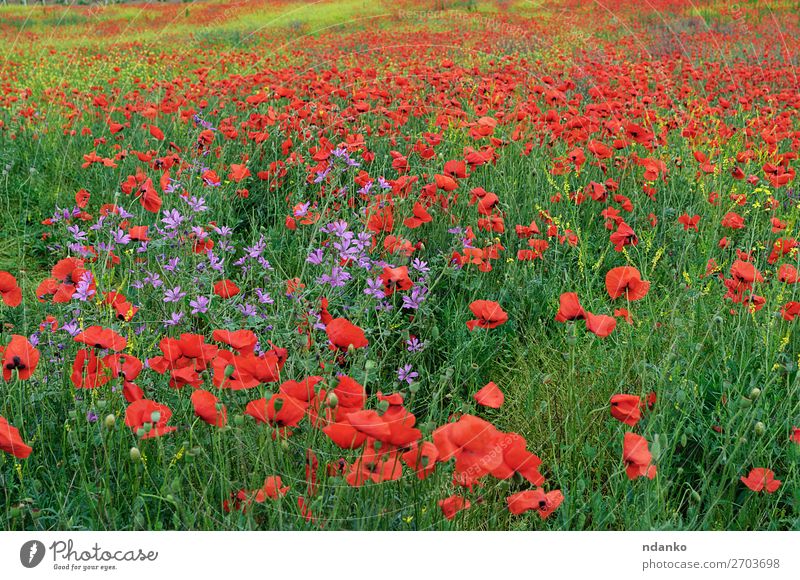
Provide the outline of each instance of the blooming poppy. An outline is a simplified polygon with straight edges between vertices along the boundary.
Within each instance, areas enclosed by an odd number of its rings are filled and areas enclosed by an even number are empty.
[[[581,305],[577,294],[573,292],[568,292],[566,293],[562,293],[559,299],[559,309],[556,315],[555,320],[559,322],[564,322],[572,320],[583,319],[586,317],[586,313]]]
[[[751,490],[755,492],[759,492],[763,491],[767,493],[774,493],[781,486],[781,481],[774,478],[774,472],[765,468],[753,468],[749,473],[747,477],[741,477],[740,480]]]
[[[438,501],[438,505],[446,519],[451,520],[461,511],[471,508],[471,503],[465,497],[458,495],[454,495]]]
[[[225,279],[214,284],[213,290],[216,295],[224,299],[228,299],[233,297],[240,293],[240,289],[230,280]]]
[[[343,351],[348,350],[351,346],[356,349],[366,347],[369,343],[362,329],[343,318],[334,318],[326,326],[326,332],[331,343],[336,348]]]
[[[635,426],[641,418],[641,412],[642,402],[639,396],[625,394],[616,394],[611,397],[610,404],[610,411],[612,416],[623,423],[631,426]]]
[[[0,416],[0,450],[11,454],[20,459],[26,458],[32,453],[32,448],[23,442],[19,433],[18,429],[10,425],[6,419]]]
[[[172,411],[166,406],[147,399],[139,399],[130,404],[126,409],[125,420],[125,424],[132,429],[143,439],[155,438],[176,431],[176,427],[167,425],[168,422],[172,415]]]
[[[624,436],[623,449],[623,458],[626,468],[626,473],[629,479],[633,480],[639,477],[646,477],[651,480],[655,477],[657,470],[656,466],[652,464],[652,456],[646,439],[640,435],[630,432],[626,432]]]
[[[218,398],[208,391],[202,389],[198,389],[192,392],[191,400],[195,414],[208,424],[223,428],[227,423],[227,411],[224,405],[220,404]]]
[[[617,322],[615,318],[607,315],[597,315],[586,312],[586,321],[587,329],[599,337],[604,338],[610,335],[616,327]]]
[[[467,326],[470,331],[474,330],[475,326],[489,329],[498,327],[508,321],[508,315],[497,302],[486,300],[476,300],[471,303],[469,307],[470,311],[478,318],[466,322]]]
[[[22,293],[15,277],[9,273],[4,271],[0,271],[0,297],[5,304],[10,307],[18,307],[22,300]]]
[[[623,296],[630,301],[640,300],[646,296],[650,287],[650,282],[641,280],[641,275],[637,269],[629,266],[622,266],[613,268],[607,272],[605,279],[606,288],[611,298],[616,299]]]
[[[501,407],[504,401],[504,394],[494,382],[489,382],[474,395],[474,398],[479,405],[497,409]]]
[[[536,511],[543,520],[548,518],[560,505],[563,501],[564,497],[560,490],[556,490],[546,493],[540,489],[527,490],[513,494],[507,498],[508,510],[515,515],[519,515],[527,511],[532,510]]]
[[[3,377],[5,381],[10,381],[14,370],[17,374],[17,377],[21,380],[26,380],[30,378],[35,370],[40,359],[40,353],[30,342],[26,337],[19,335],[12,335],[10,342],[6,345],[4,349],[0,349],[0,354],[2,354],[2,367]]]
[[[116,351],[123,350],[127,345],[127,339],[112,329],[100,327],[95,325],[87,328],[74,337],[74,341],[91,346],[98,349],[108,349]]]
[[[396,291],[402,291],[409,290],[413,285],[413,281],[409,278],[407,265],[395,268],[384,267],[383,272],[380,277],[384,286],[384,292],[386,296],[390,296]]]

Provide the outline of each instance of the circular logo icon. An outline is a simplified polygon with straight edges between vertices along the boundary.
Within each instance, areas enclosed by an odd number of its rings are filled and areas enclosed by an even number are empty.
[[[45,555],[46,550],[44,544],[37,540],[30,540],[23,544],[20,550],[20,560],[23,566],[27,568],[33,568],[39,565],[42,561]]]

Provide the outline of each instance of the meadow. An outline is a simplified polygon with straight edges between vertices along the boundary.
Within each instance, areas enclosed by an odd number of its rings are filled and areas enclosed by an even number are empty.
[[[614,1],[212,0],[201,2],[0,6],[0,526],[7,530],[792,530],[800,529],[798,473],[800,450],[798,220],[798,4],[790,1]]]

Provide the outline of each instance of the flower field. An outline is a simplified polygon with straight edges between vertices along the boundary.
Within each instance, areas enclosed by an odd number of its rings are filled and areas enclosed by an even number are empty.
[[[209,0],[205,2],[0,6],[0,361],[0,525],[7,530],[784,530],[800,529],[800,397],[798,390],[800,287],[798,160],[800,121],[798,4],[788,1],[520,1]]]

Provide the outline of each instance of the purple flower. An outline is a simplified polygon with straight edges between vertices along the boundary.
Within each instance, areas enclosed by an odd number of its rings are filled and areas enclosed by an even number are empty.
[[[86,302],[97,292],[91,287],[93,280],[92,272],[86,271],[81,277],[76,287],[76,291],[71,298],[76,299]]]
[[[190,300],[189,305],[192,307],[191,314],[205,314],[208,310],[210,299],[204,296],[198,296],[196,299]]]
[[[78,241],[86,241],[88,237],[86,233],[80,230],[80,227],[77,225],[67,227],[70,234],[72,234],[73,238]]]
[[[164,265],[164,269],[170,272],[175,272],[178,266],[180,261],[180,257],[175,257],[171,259]]]
[[[180,286],[176,286],[175,288],[171,289],[167,289],[164,294],[163,302],[179,302],[182,298],[186,296],[186,292],[182,291]]]
[[[200,197],[195,197],[193,196],[189,198],[188,197],[187,202],[193,212],[198,213],[206,211],[208,208],[205,204],[204,198]]]
[[[320,265],[323,261],[324,257],[324,252],[322,248],[316,249],[311,252],[307,258],[306,262],[316,265]]]
[[[170,210],[164,210],[164,218],[160,221],[165,224],[167,230],[173,230],[180,226],[180,224],[184,221],[184,217],[175,209]]]
[[[122,230],[118,229],[113,233],[114,242],[119,245],[127,245],[131,240],[130,236]]]
[[[275,299],[272,299],[269,293],[260,288],[256,288],[254,291],[260,303],[265,304],[273,304]]]
[[[397,369],[398,381],[402,382],[404,381],[410,385],[419,375],[417,372],[412,370],[412,367],[409,363]]]
[[[418,258],[414,258],[411,264],[412,268],[423,274],[427,273],[431,270],[428,266],[427,262],[419,260]]]
[[[408,352],[418,352],[424,349],[427,343],[420,341],[417,337],[413,336],[406,342]]]
[[[165,327],[169,327],[179,325],[183,318],[184,318],[184,314],[181,312],[173,312],[170,317],[170,318],[164,321]]]
[[[351,279],[351,275],[347,272],[337,265],[338,266],[334,266],[330,274],[324,274],[317,279],[317,282],[323,284],[328,284],[332,287],[338,287],[345,286],[347,281]]]
[[[418,309],[427,296],[427,290],[424,286],[415,285],[409,294],[404,294],[402,298],[403,308],[414,309],[414,310]]]
[[[379,300],[383,299],[385,296],[385,290],[382,282],[380,278],[375,278],[373,279],[367,279],[366,283],[368,287],[364,289],[364,294],[371,296]]]
[[[241,304],[236,307],[242,314],[248,317],[256,316],[258,314],[257,310],[254,305],[247,303]]]
[[[98,418],[98,415],[92,411],[88,411],[86,416],[87,420],[89,423],[93,423],[97,422]]]
[[[150,273],[148,272],[146,278],[145,276],[144,282],[151,285],[154,289],[159,287],[163,285],[163,281],[160,279],[160,275],[157,273]]]
[[[62,326],[62,330],[63,330],[73,337],[79,334],[81,330],[77,320],[73,320],[67,323]]]

